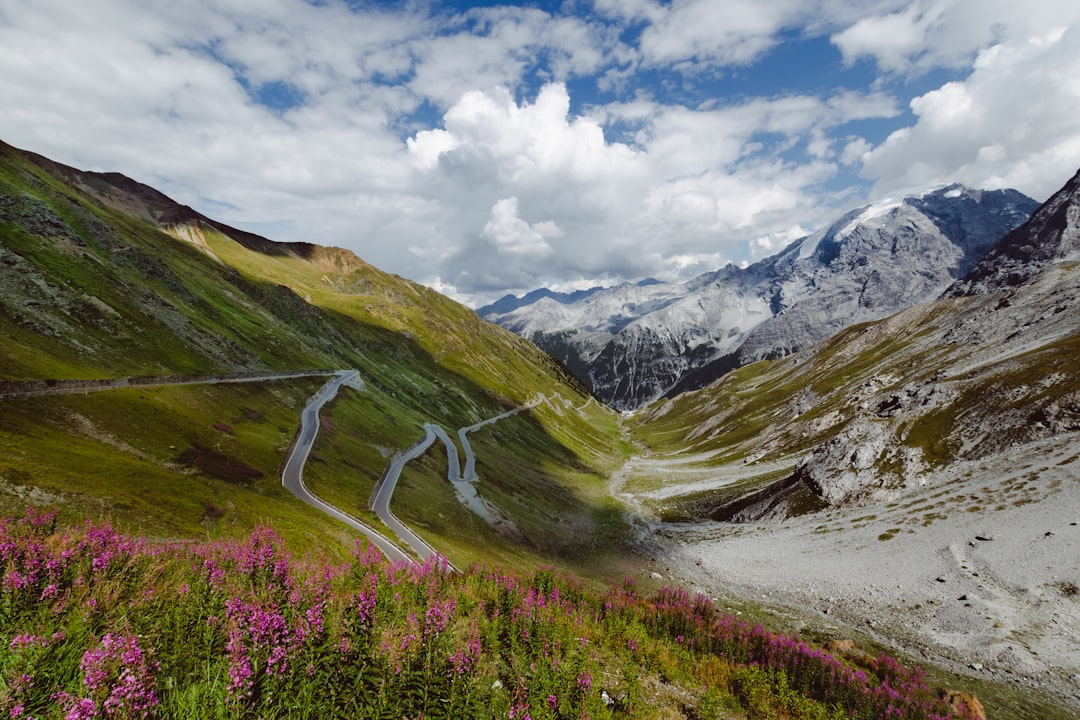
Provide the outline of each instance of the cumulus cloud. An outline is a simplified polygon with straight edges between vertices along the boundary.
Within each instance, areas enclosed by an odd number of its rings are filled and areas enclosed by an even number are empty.
[[[282,0],[258,5],[230,0],[148,4],[129,0],[39,0],[0,6],[0,139],[82,168],[122,171],[224,221],[280,238],[346,246],[377,265],[474,302],[540,285],[579,287],[651,276],[673,279],[763,257],[804,228],[812,230],[875,184],[876,191],[954,180],[985,186],[1013,185],[1040,198],[1056,188],[1080,163],[1075,117],[1080,116],[1079,5],[1065,0],[1038,0],[1037,7],[998,0],[731,0],[606,0],[563,4],[558,11],[512,6],[455,7],[436,3],[387,4]],[[749,72],[783,42],[816,43],[836,56],[820,77],[843,79],[831,88],[807,73],[769,74],[754,91],[725,89],[725,77]],[[945,68],[949,81],[927,86],[926,72]]]
[[[936,67],[967,69],[975,56],[990,46],[1003,43],[1021,43],[1054,29],[1072,26],[1080,19],[1080,8],[1070,0],[1040,0],[1036,3],[1021,4],[1006,0],[915,0],[892,12],[869,13],[833,35],[832,39],[849,63],[862,58],[870,58],[887,71],[905,73],[920,73]]]
[[[516,101],[507,88],[467,94],[445,114],[442,128],[421,131],[407,142],[415,166],[423,171],[432,193],[444,199],[440,224],[445,235],[462,238],[440,266],[440,277],[446,283],[483,292],[504,288],[524,289],[539,275],[570,280],[609,274],[630,278],[651,275],[671,279],[746,256],[740,245],[764,231],[789,228],[794,220],[818,213],[812,189],[832,176],[836,165],[824,159],[794,166],[776,157],[802,138],[812,144],[819,133],[869,113],[868,106],[890,115],[896,107],[873,96],[865,104],[846,92],[840,102],[799,95],[755,100],[731,107],[696,111],[643,100],[594,108],[590,114],[573,116],[567,86],[554,82],[543,87],[533,101]],[[634,127],[632,144],[609,140],[604,129],[614,123]]]
[[[509,197],[497,201],[491,210],[491,216],[481,232],[481,237],[491,243],[499,255],[516,256],[528,259],[538,259],[551,254],[553,249],[546,239],[562,237],[563,234],[555,222],[547,221],[531,224],[520,218],[518,197]]]
[[[1080,115],[1080,40],[1076,28],[1056,29],[1021,42],[1001,43],[983,50],[974,62],[972,75],[960,81],[953,81],[913,99],[909,105],[917,120],[912,126],[901,128],[863,156],[863,174],[877,180],[877,189],[883,192],[894,188],[954,181],[985,187],[1013,187],[1043,200],[1073,174],[1080,163],[1080,143],[1074,119]]]

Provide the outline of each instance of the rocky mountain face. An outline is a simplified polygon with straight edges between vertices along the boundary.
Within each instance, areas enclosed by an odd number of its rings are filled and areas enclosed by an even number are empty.
[[[1075,177],[954,285],[948,297],[918,305],[873,323],[847,328],[825,341],[777,361],[740,368],[710,387],[650,406],[639,420],[645,438],[677,438],[682,450],[739,467],[721,474],[753,479],[753,467],[762,467],[760,478],[681,503],[684,516],[746,521],[782,517],[814,507],[882,502],[905,489],[933,483],[962,463],[983,462],[1030,443],[1058,439],[1080,430],[1080,315],[1072,311],[1080,298],[1080,265],[1077,261],[1075,219],[1080,216],[1080,195]]]
[[[1080,260],[1080,171],[1068,183],[1035,213],[1029,222],[1011,232],[976,264],[967,275],[947,290],[946,297],[989,293],[1020,285],[1055,263]]]
[[[728,267],[681,283],[626,284],[573,298],[545,294],[527,305],[505,299],[479,311],[482,316],[534,341],[576,373],[602,399],[618,409],[632,409],[665,395],[669,396],[705,386],[735,368],[760,359],[782,357],[821,341],[854,324],[879,319],[937,296],[963,275],[1005,234],[1025,221],[1038,203],[1013,190],[979,191],[955,185],[908,198],[887,200],[850,212],[823,230],[797,241],[782,252],[745,268]]]

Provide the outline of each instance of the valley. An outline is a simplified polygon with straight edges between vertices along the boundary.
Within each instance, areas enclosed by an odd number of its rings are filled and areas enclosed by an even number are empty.
[[[1080,175],[983,257],[954,265],[926,282],[933,296],[893,308],[844,304],[836,331],[732,364],[687,392],[654,394],[634,410],[608,408],[552,356],[434,291],[377,270],[346,251],[304,243],[280,244],[214,222],[127,178],[76,170],[0,145],[0,510],[13,517],[29,505],[55,508],[62,528],[95,519],[154,542],[233,542],[268,524],[293,553],[331,563],[352,559],[358,532],[390,530],[400,541],[373,539],[388,557],[428,559],[435,550],[457,569],[493,566],[531,573],[554,567],[590,588],[617,588],[620,577],[649,593],[673,584],[689,587],[717,605],[824,643],[855,641],[848,665],[869,666],[860,652],[884,651],[927,664],[949,684],[975,688],[998,718],[1067,718],[1080,706],[1080,516],[1080,317],[1073,309],[1080,294]],[[813,240],[815,251],[847,237],[867,242],[882,235],[854,229],[854,215]],[[659,674],[672,707],[689,718],[704,698],[678,694],[678,679]],[[855,246],[828,251],[858,267]],[[1005,195],[1000,215],[1016,221],[1014,197]],[[868,214],[902,223],[891,207]],[[649,283],[626,292],[668,293]],[[842,273],[831,265],[814,282]]]
[[[667,553],[657,556],[649,568],[718,598],[721,604],[758,603],[781,610],[793,628],[838,637],[855,637],[947,667],[954,672],[990,683],[1029,687],[1051,696],[1076,699],[1079,679],[1075,660],[1080,621],[1075,589],[1080,567],[1080,439],[1074,435],[1022,445],[989,460],[959,462],[924,478],[925,486],[897,490],[881,501],[831,508],[799,516],[737,523],[709,521],[661,522],[647,508],[671,496],[666,492],[630,494],[624,485],[617,491],[645,514],[639,530],[648,537],[660,538]],[[630,461],[623,477],[648,476],[667,489],[668,483],[712,483],[718,475],[679,458],[650,455]]]

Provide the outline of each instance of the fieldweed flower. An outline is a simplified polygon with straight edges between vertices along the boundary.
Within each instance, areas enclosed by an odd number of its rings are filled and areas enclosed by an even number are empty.
[[[147,718],[159,702],[154,677],[160,665],[148,659],[135,636],[106,633],[98,644],[85,652],[80,663],[86,697],[73,697],[65,693],[57,693],[56,698],[67,707],[66,720],[81,720],[85,718]]]
[[[22,718],[51,703],[51,717],[143,719],[163,710],[156,682],[169,694],[206,668],[218,679],[212,689],[233,715],[254,717],[280,715],[292,687],[308,687],[325,716],[345,715],[357,696],[340,688],[390,700],[387,715],[409,717],[490,715],[489,706],[503,707],[503,717],[588,717],[589,708],[614,705],[606,691],[628,704],[640,703],[632,686],[613,687],[645,661],[708,682],[708,692],[762,691],[778,700],[786,692],[828,707],[834,714],[873,720],[969,720],[970,713],[948,707],[927,685],[925,674],[885,655],[861,660],[858,667],[792,636],[774,634],[721,613],[709,597],[670,587],[640,598],[632,579],[598,593],[548,567],[524,577],[482,567],[451,574],[442,558],[418,566],[384,561],[374,547],[358,543],[348,566],[331,566],[317,560],[294,563],[275,533],[260,527],[243,542],[149,544],[127,540],[106,526],[57,533],[47,516],[34,515],[21,521],[0,519],[0,602],[12,619],[4,648],[6,697],[0,699],[0,715]],[[100,634],[75,651],[79,675],[54,673],[52,647],[85,640],[84,630],[67,639],[59,628],[72,628],[88,619]],[[129,602],[143,607],[153,592],[152,612],[162,611],[160,625],[141,613],[138,636],[130,630]],[[508,692],[487,673],[495,668],[518,674],[519,682]],[[599,668],[604,668],[604,693],[593,681]],[[156,681],[159,656],[169,676]],[[167,656],[180,644],[191,657]],[[176,628],[191,629],[191,638],[175,638]],[[56,677],[70,677],[75,686],[59,685]]]
[[[444,602],[437,601],[430,605],[425,614],[425,621],[424,634],[425,638],[429,638],[436,637],[445,631],[456,611],[457,605],[456,599],[452,598]]]
[[[475,669],[479,661],[481,648],[479,638],[473,634],[468,639],[465,647],[456,651],[450,655],[450,668],[448,672],[449,679],[459,678],[469,674]]]

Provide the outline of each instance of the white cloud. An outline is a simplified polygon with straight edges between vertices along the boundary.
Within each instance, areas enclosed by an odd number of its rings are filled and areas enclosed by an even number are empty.
[[[840,187],[858,168],[879,190],[948,181],[1014,186],[1040,197],[1054,190],[1080,164],[1079,5],[1063,0],[1038,0],[1035,7],[998,0],[732,0],[600,0],[565,4],[558,13],[523,7],[479,7],[460,14],[426,3],[356,5],[344,2],[205,0],[169,4],[116,0],[0,2],[0,139],[79,167],[123,172],[233,225],[277,228],[275,238],[344,245],[380,267],[433,285],[461,299],[547,285],[577,287],[653,275],[668,279],[776,250],[792,232],[832,219],[835,205],[861,193]],[[850,64],[821,69],[860,82],[823,90],[813,82],[803,90],[772,74],[756,91],[720,89],[727,74],[755,72],[755,63],[791,37],[831,39]],[[940,66],[953,69],[952,82],[914,97],[907,83]],[[294,93],[277,109],[259,103],[259,94],[277,88]],[[875,147],[867,139],[886,122],[894,133]]]
[[[826,160],[792,166],[774,156],[801,140],[821,144],[826,129],[867,114],[868,105],[893,113],[895,107],[875,97],[865,104],[849,92],[838,102],[802,96],[754,100],[737,106],[710,110],[692,110],[643,100],[599,107],[587,116],[572,116],[566,85],[550,83],[530,102],[517,102],[507,89],[468,93],[444,115],[443,128],[418,133],[407,144],[417,166],[426,169],[427,193],[442,198],[441,234],[462,239],[438,270],[443,282],[484,292],[527,288],[535,276],[573,278],[609,275],[631,278],[650,275],[671,279],[681,272],[706,271],[705,262],[738,259],[746,253],[739,247],[762,232],[787,229],[796,221],[820,214],[812,189],[829,179],[837,168]],[[611,122],[628,123],[637,128],[633,146],[607,139],[603,126]],[[553,223],[559,233],[542,233],[538,220]]]
[[[904,69],[912,57],[922,54],[926,47],[927,36],[938,16],[938,12],[921,12],[917,4],[913,4],[901,11],[884,15],[867,17],[833,36],[833,41],[841,50],[847,62],[853,62],[861,57],[873,56],[881,67],[893,70]]]
[[[564,235],[555,222],[547,221],[540,222],[531,225],[519,216],[519,201],[517,197],[510,197],[499,200],[491,209],[491,216],[481,232],[481,237],[491,242],[500,255],[516,256],[532,260],[536,260],[552,253],[553,249],[548,242],[548,238],[558,238]]]
[[[749,242],[751,259],[757,260],[772,256],[786,247],[793,242],[810,234],[810,231],[798,224],[793,226],[765,235],[753,239]]]
[[[877,180],[876,191],[884,192],[895,188],[956,181],[982,187],[1013,187],[1042,200],[1064,183],[1080,164],[1080,137],[1075,120],[1080,114],[1080,40],[1075,27],[1065,31],[1056,29],[1024,41],[997,44],[979,53],[970,76],[944,85],[910,101],[916,123],[896,131],[863,157],[863,174]]]
[[[713,61],[724,65],[750,63],[775,44],[777,32],[797,21],[806,7],[798,0],[730,0],[720,3],[709,0],[674,0],[670,6],[663,6],[663,12],[651,12],[652,21],[642,34],[641,49],[646,61],[653,64],[666,64],[683,60]]]
[[[920,73],[936,67],[967,69],[975,56],[992,45],[1023,43],[1031,38],[1044,35],[1052,29],[1073,26],[1080,18],[1080,6],[1072,0],[1039,0],[1027,3],[1018,3],[1011,0],[914,0],[891,12],[869,13],[833,35],[832,39],[849,63],[868,57],[889,72]]]
[[[868,141],[861,137],[848,138],[840,157],[840,163],[845,166],[852,166],[861,165],[867,153],[871,150],[872,146]]]

